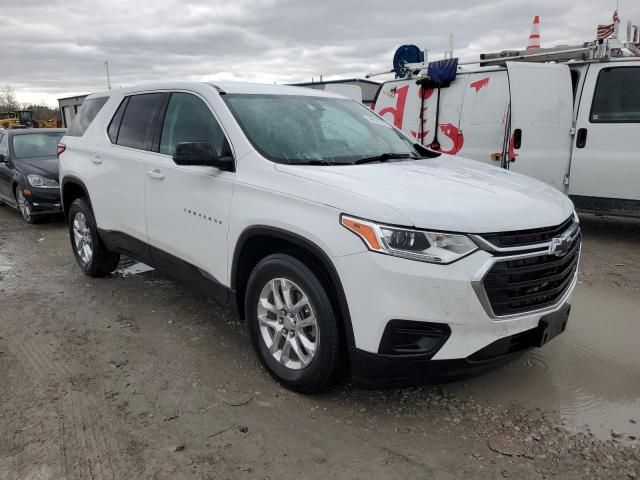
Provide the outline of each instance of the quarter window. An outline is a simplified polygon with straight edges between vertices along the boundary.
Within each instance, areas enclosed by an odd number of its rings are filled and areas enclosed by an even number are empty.
[[[164,154],[173,155],[177,144],[187,142],[208,142],[213,146],[218,156],[230,155],[229,148],[222,130],[220,126],[205,103],[194,95],[183,93],[173,93],[169,101],[162,130],[159,152]]]
[[[599,73],[590,114],[590,122],[595,123],[640,123],[640,89],[634,87],[640,84],[640,67],[613,67],[604,69]]]
[[[129,98],[117,135],[117,144],[123,146],[144,150],[152,150],[154,129],[156,116],[161,105],[164,94],[159,93],[134,95]]]
[[[85,100],[79,111],[75,116],[67,133],[68,136],[82,136],[108,99],[108,97],[104,97],[100,98]]]
[[[8,135],[6,134],[0,134],[0,154],[8,155]]]
[[[129,99],[127,96],[122,102],[118,108],[108,127],[108,135],[112,143],[117,143],[118,134],[123,116]]]

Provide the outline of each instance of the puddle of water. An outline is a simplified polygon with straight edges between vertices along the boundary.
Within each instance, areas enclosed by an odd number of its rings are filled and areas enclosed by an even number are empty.
[[[116,271],[116,272],[124,277],[137,274],[144,273],[155,269],[145,264],[129,258],[123,258],[120,262]]]
[[[590,431],[599,438],[610,439],[612,430],[623,433],[627,442],[630,435],[640,438],[640,295],[634,290],[618,290],[579,285],[571,301],[573,307],[566,332],[542,348],[533,350],[512,364],[489,374],[466,382],[467,388],[460,384],[452,388],[460,394],[471,393],[477,400],[506,405],[515,400],[526,406],[557,411],[569,429],[576,431]]]

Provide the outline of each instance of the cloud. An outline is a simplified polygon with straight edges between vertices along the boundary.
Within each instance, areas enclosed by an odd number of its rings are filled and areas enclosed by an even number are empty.
[[[541,15],[542,46],[579,43],[594,38],[596,24],[610,22],[613,8],[611,0],[597,0],[586,3],[569,0],[505,0],[485,1],[459,0],[448,2],[425,0],[351,2],[334,0],[315,2],[295,0],[236,0],[232,2],[212,0],[149,0],[96,2],[92,0],[22,0],[18,2],[2,2],[3,46],[0,50],[0,83],[13,85],[22,101],[44,101],[55,106],[58,97],[101,90],[106,88],[105,59],[109,62],[114,87],[164,80],[232,80],[285,83],[309,80],[322,74],[326,79],[358,76],[390,68],[393,53],[400,44],[413,43],[430,50],[431,58],[440,58],[448,46],[448,33],[454,33],[455,54],[467,60],[476,59],[481,52],[520,48],[526,45],[533,15]],[[637,1],[623,0],[621,19],[640,23],[640,6]]]

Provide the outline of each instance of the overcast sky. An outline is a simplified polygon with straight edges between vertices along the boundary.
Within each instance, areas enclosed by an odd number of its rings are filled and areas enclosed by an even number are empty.
[[[454,33],[455,56],[474,60],[482,52],[525,47],[534,15],[541,15],[542,46],[577,43],[594,38],[597,23],[610,23],[616,0],[453,0],[449,1],[417,0],[369,0],[365,2],[342,0],[233,0],[229,1],[163,0],[0,0],[0,23],[2,27],[2,43],[0,47],[0,85],[10,84],[16,91],[20,101],[41,101],[57,106],[56,98],[106,89],[105,60],[109,61],[113,88],[168,79],[194,80],[233,80],[276,83],[305,81],[322,74],[325,79],[363,76],[368,72],[390,69],[393,53],[400,44],[411,43],[430,49],[432,58],[441,58],[448,45],[448,33]],[[640,0],[619,0],[623,27],[628,19],[640,24]]]

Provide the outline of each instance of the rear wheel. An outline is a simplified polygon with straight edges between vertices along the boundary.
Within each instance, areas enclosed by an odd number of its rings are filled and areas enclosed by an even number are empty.
[[[68,218],[68,225],[71,243],[74,254],[78,264],[86,275],[97,277],[104,276],[109,274],[115,270],[119,262],[120,256],[119,254],[108,251],[99,237],[96,224],[95,218],[91,209],[85,199],[80,198],[75,200],[69,209]]]
[[[340,341],[337,319],[327,291],[316,274],[296,258],[282,254],[273,254],[260,261],[251,274],[246,290],[245,307],[249,332],[255,349],[262,363],[273,377],[290,389],[305,393],[311,393],[324,390],[332,384],[338,367]]]

